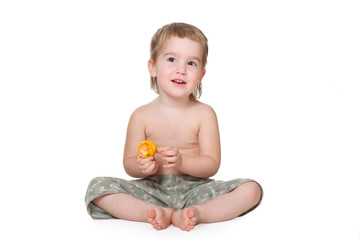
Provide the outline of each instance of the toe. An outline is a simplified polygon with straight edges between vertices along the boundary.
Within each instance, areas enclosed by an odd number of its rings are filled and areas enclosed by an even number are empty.
[[[187,215],[189,218],[190,219],[194,217],[195,217],[195,212],[194,214],[193,208],[192,210],[191,208],[187,210]]]
[[[148,217],[154,219],[156,217],[156,213],[154,209],[151,209],[148,213]]]
[[[192,225],[188,226],[184,229],[187,231],[191,231],[194,227],[195,226],[190,226]]]

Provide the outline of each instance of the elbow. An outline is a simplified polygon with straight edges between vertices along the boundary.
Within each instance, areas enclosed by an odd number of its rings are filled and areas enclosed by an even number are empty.
[[[124,159],[123,164],[124,169],[127,174],[131,177],[136,178],[140,178],[144,177],[135,167],[133,163],[134,163],[134,158],[130,158]]]
[[[219,167],[216,167],[216,168],[209,172],[209,174],[208,178],[213,176],[216,175],[219,169]]]
[[[212,159],[212,162],[211,166],[208,170],[206,178],[209,178],[217,174],[218,171],[220,167],[220,159],[218,160]]]

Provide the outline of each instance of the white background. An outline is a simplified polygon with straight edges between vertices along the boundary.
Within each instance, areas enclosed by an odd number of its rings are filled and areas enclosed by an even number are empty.
[[[194,238],[209,239],[360,239],[360,179],[359,174],[360,146],[360,11],[359,1],[278,1],[100,1],[0,1],[0,125],[1,231],[2,239],[27,239],[32,237],[51,239],[118,239],[126,237],[133,239],[145,238],[173,239]],[[137,223],[120,220],[94,221],[87,214],[84,203],[84,195],[90,179],[96,176],[111,176],[129,179],[122,168],[122,155],[128,119],[135,108],[152,100],[156,95],[149,87],[149,76],[147,69],[150,39],[157,29],[175,20],[190,23],[200,28],[208,37],[210,50],[201,101],[210,104],[218,114],[222,144],[222,167],[214,178],[226,180],[238,177],[250,177],[260,182],[265,190],[264,201],[258,209],[245,217],[221,223],[199,225],[192,233],[186,233],[172,227],[157,233],[148,223]]]

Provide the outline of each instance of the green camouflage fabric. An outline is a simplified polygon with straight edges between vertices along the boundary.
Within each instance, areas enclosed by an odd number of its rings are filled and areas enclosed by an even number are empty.
[[[240,185],[255,180],[242,178],[226,181],[217,181],[209,179],[198,178],[186,175],[162,175],[158,176],[151,176],[146,178],[133,180],[124,180],[119,178],[107,177],[98,177],[91,180],[86,193],[85,200],[88,212],[93,219],[110,219],[114,217],[92,203],[94,199],[107,194],[124,193],[129,194],[143,201],[163,207],[168,207],[177,211],[188,207],[206,202],[219,195],[230,192]]]

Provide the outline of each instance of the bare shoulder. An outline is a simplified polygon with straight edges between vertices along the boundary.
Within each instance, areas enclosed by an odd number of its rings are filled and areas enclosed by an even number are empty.
[[[150,104],[146,104],[139,107],[134,110],[130,117],[128,124],[127,138],[127,142],[130,142],[130,145],[134,145],[134,144],[139,142],[145,138],[145,131],[148,120],[151,115],[150,112],[151,112],[151,108]]]
[[[140,106],[134,110],[132,114],[131,115],[131,119],[145,119],[149,114],[152,110],[150,109],[152,108],[151,103],[150,103]]]
[[[216,113],[214,109],[209,105],[201,102],[197,102],[195,111],[202,117],[207,118],[211,117],[216,118]]]

